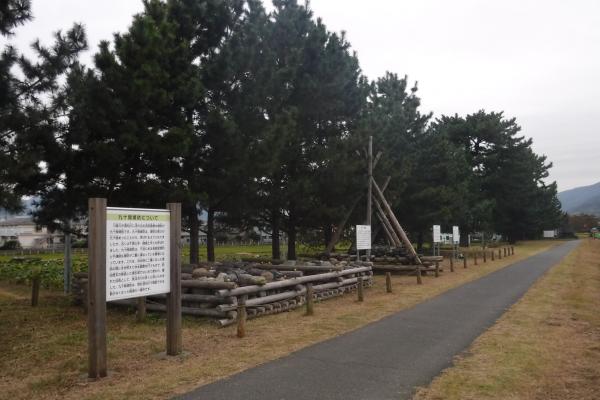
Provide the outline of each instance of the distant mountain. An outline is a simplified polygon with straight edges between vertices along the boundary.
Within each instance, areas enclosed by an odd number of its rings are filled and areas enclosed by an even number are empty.
[[[563,211],[573,214],[581,213],[594,214],[600,216],[600,182],[589,186],[580,187],[565,191],[558,194],[558,198],[561,202]]]

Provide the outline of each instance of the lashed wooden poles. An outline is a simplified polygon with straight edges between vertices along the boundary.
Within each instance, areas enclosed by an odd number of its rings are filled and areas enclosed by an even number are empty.
[[[347,223],[357,206],[362,201],[363,195],[358,195],[355,199],[352,205],[342,219],[338,224],[336,229],[325,251],[326,255],[330,253],[339,241]],[[382,187],[382,192],[386,192],[385,191],[391,179],[391,176],[388,176],[385,183]],[[379,152],[375,160],[373,167],[374,169],[381,156],[382,152]]]
[[[386,230],[389,231],[390,238],[392,241],[395,247],[401,247],[401,243],[400,239],[393,228],[389,220],[386,216],[379,202],[380,201],[375,200],[374,203],[376,207],[378,212],[377,214],[379,218],[382,222]]]
[[[325,251],[326,254],[332,253],[331,252],[335,246],[339,242],[341,235],[344,230],[346,224],[354,211],[356,207],[360,202],[364,196],[357,196],[351,207],[338,224]]]
[[[377,216],[381,226],[385,234],[385,237],[389,246],[392,247],[396,247],[392,234],[392,232],[386,225],[381,216],[377,212]]]
[[[367,206],[366,225],[371,226],[372,224],[372,191],[373,159],[373,137],[369,135],[368,154],[368,171],[367,194]],[[370,260],[371,252],[370,248],[366,250],[367,260]]]
[[[422,264],[422,263],[412,244],[408,238],[405,232],[399,223],[390,207],[385,198],[381,190],[374,179],[372,179],[372,185],[375,190],[376,194],[392,224],[400,238],[405,247],[409,252],[414,259],[416,264]]]

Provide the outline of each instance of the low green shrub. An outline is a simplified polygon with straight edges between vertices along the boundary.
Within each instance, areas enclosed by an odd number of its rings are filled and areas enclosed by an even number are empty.
[[[63,262],[61,259],[53,260],[41,260],[38,258],[19,258],[21,259],[4,262],[0,262],[0,280],[4,280],[15,283],[26,284],[30,284],[33,276],[38,274],[41,278],[41,286],[53,289],[63,289]],[[77,260],[73,262],[73,272],[87,271],[87,262]]]

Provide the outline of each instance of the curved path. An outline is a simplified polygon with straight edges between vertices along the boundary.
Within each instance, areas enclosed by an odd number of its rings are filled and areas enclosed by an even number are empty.
[[[463,351],[525,293],[536,280],[578,245],[578,240],[563,244],[446,292],[434,298],[359,329],[303,349],[282,358],[242,372],[230,377],[199,388],[179,398],[182,399],[217,400],[295,400],[406,399],[411,397],[415,387],[426,385],[445,368],[451,366],[453,357]]]

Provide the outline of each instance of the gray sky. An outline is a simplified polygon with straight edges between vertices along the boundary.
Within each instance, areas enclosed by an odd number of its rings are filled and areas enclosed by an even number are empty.
[[[516,117],[526,136],[534,138],[534,151],[546,155],[555,164],[550,176],[563,190],[600,181],[600,134],[596,120],[600,114],[600,1],[594,0],[452,0],[311,0],[311,7],[332,31],[346,30],[349,40],[358,54],[364,72],[372,80],[389,70],[418,81],[424,111],[433,111],[435,115],[473,113],[480,109],[491,111],[505,111],[505,115]],[[19,29],[13,42],[22,49],[37,37],[49,44],[51,32],[70,27],[74,21],[85,23],[92,51],[101,39],[110,39],[113,32],[126,30],[132,15],[142,9],[140,0],[83,1],[79,0],[33,0],[34,21]]]

